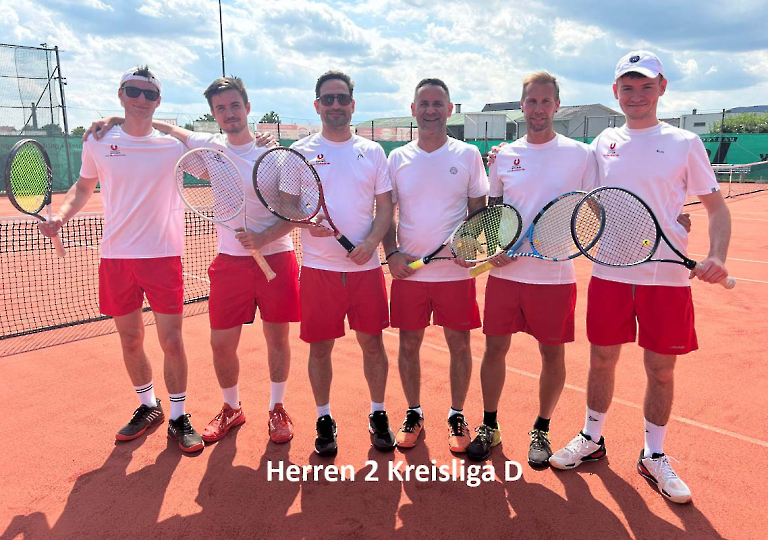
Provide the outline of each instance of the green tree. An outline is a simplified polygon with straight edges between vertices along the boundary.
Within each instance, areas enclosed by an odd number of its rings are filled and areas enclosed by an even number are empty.
[[[757,114],[755,113],[745,113],[731,116],[726,116],[722,131],[725,133],[768,133],[768,113]],[[710,133],[719,133],[721,129],[721,121],[717,121],[712,124],[709,129]]]
[[[85,132],[85,128],[82,126],[78,126],[71,131],[71,136],[80,138]]]
[[[260,119],[259,123],[270,123],[275,124],[280,123],[280,118],[277,112],[271,111],[265,114],[264,114],[262,118]]]
[[[60,136],[63,132],[61,127],[57,124],[48,124],[41,127],[39,130],[46,131],[49,136]]]
[[[196,121],[203,121],[214,122],[215,120],[211,113],[206,113],[198,118]]]

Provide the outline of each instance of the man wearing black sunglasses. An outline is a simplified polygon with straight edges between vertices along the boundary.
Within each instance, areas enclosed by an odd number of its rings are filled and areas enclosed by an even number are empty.
[[[300,285],[301,321],[300,338],[310,344],[309,375],[318,411],[315,451],[321,455],[333,455],[337,453],[336,424],[330,409],[330,390],[332,374],[331,354],[336,339],[345,335],[344,321],[347,317],[362,350],[363,366],[371,398],[369,429],[373,446],[381,451],[394,449],[394,435],[390,429],[384,406],[384,396],[388,371],[388,362],[382,339],[382,330],[389,325],[386,289],[377,249],[392,217],[391,187],[384,150],[379,144],[351,134],[350,122],[355,106],[353,95],[354,84],[348,75],[338,71],[328,71],[316,81],[314,106],[322,121],[322,132],[297,141],[292,147],[304,155],[320,176],[328,210],[339,229],[356,247],[350,254],[334,239],[331,230],[321,225],[311,226],[302,231],[303,256]]]
[[[120,337],[124,362],[140,402],[129,423],[117,432],[116,441],[137,439],[150,428],[164,422],[164,412],[155,396],[151,366],[143,348],[144,334],[142,307],[145,295],[154,313],[159,341],[165,357],[165,380],[170,399],[169,437],[178,441],[181,451],[192,452],[203,450],[203,439],[192,427],[185,409],[187,378],[187,362],[182,339],[183,288],[181,258],[184,248],[184,215],[182,201],[176,189],[173,174],[175,164],[186,148],[181,142],[152,128],[153,113],[160,104],[161,82],[145,65],[131,70],[122,75],[117,96],[125,111],[125,123],[109,130],[98,139],[91,138],[83,143],[81,176],[67,194],[55,219],[40,227],[44,235],[52,236],[85,205],[99,183],[105,218],[99,272],[99,294],[100,312],[113,317]]]

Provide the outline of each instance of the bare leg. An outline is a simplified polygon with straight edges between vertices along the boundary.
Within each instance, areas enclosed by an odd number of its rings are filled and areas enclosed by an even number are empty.
[[[384,402],[386,385],[388,373],[388,360],[383,343],[382,334],[372,335],[357,331],[356,334],[357,340],[361,348],[363,355],[363,363],[364,371],[370,394],[371,401],[379,403]]]
[[[424,329],[416,331],[406,331],[400,330],[400,336],[398,360],[398,364],[401,382],[408,407],[416,407],[420,405],[420,357],[419,353],[424,335]]]
[[[470,382],[472,369],[472,359],[470,345],[470,331],[458,331],[444,328],[444,332],[450,355],[451,407],[457,410],[463,409]]]

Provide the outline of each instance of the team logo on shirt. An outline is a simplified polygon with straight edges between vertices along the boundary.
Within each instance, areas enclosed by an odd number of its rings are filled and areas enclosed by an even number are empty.
[[[525,170],[521,165],[521,159],[516,157],[513,161],[513,165],[509,170],[508,168],[507,172],[520,172]]]
[[[359,152],[357,156],[357,160],[364,159],[365,156],[361,153]]]
[[[119,150],[117,145],[110,145],[110,151],[108,155],[105,157],[116,157],[125,156]]]
[[[449,171],[452,175],[456,175],[458,172],[458,168],[454,166],[450,167]]]
[[[322,165],[330,165],[330,163],[324,159],[324,154],[318,154],[316,158],[315,158],[310,162],[313,166]]]
[[[616,144],[615,142],[610,144],[610,148],[608,152],[609,153],[604,154],[604,157],[617,157],[620,155],[616,152],[615,147],[616,149]]]

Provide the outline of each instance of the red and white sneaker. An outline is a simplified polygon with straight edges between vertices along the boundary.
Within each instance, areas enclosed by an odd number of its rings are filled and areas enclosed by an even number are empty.
[[[276,403],[273,410],[269,412],[269,419],[268,424],[270,440],[279,444],[288,442],[294,437],[294,430],[292,421],[290,417],[283,407],[282,403]]]
[[[206,442],[214,442],[219,440],[226,436],[230,429],[244,423],[246,419],[241,407],[235,409],[224,403],[221,410],[210,422],[202,434],[202,439]]]

